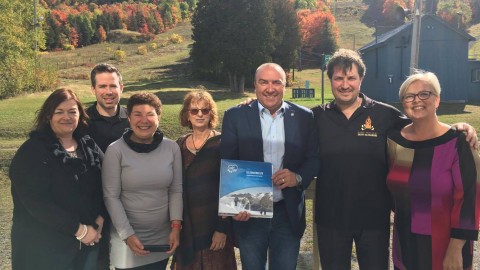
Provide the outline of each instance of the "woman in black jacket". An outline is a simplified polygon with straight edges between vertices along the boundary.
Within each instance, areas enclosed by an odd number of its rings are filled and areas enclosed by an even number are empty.
[[[65,269],[79,270],[96,269],[96,260],[98,253],[98,242],[100,241],[105,209],[103,202],[101,182],[101,161],[104,155],[93,140],[85,133],[87,116],[81,103],[73,91],[68,89],[58,89],[47,98],[38,113],[30,137],[19,149],[13,158],[9,172],[11,181],[11,189],[14,205],[11,239],[12,245],[12,266],[13,270],[34,269]]]

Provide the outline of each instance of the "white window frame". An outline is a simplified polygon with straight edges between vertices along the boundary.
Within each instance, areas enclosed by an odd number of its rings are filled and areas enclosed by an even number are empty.
[[[471,75],[471,82],[474,83],[480,83],[480,68],[476,68],[472,70]]]

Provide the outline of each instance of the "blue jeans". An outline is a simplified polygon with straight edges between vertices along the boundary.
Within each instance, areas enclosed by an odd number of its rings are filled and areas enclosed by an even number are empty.
[[[295,270],[299,251],[301,238],[294,234],[289,222],[284,202],[274,203],[273,219],[257,218],[252,218],[245,222],[240,222],[234,221],[234,229],[239,248],[242,265],[242,269],[247,270],[266,270],[267,252],[269,257],[269,269]]]

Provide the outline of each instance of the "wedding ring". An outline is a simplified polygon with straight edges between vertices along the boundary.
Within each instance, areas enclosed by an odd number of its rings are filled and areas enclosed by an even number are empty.
[[[282,183],[285,183],[285,179],[282,179]]]
[[[89,244],[91,245],[89,246],[94,246],[96,244],[93,242]]]

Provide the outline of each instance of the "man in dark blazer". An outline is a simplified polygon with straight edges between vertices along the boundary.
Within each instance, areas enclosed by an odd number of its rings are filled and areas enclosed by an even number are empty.
[[[305,190],[316,175],[319,169],[318,150],[318,138],[312,112],[308,109],[292,103],[283,101],[283,96],[285,92],[286,76],[284,71],[279,65],[272,63],[267,63],[260,66],[256,71],[254,84],[257,100],[249,105],[238,106],[225,111],[222,128],[221,156],[225,159],[271,162],[273,166],[273,173],[272,180],[274,188],[273,196],[274,206],[273,219],[251,218],[249,212],[242,212],[234,217],[234,230],[241,254],[242,268],[250,270],[265,269],[266,265],[267,251],[269,252],[269,269],[295,269],[300,246],[300,241],[305,229]]]

